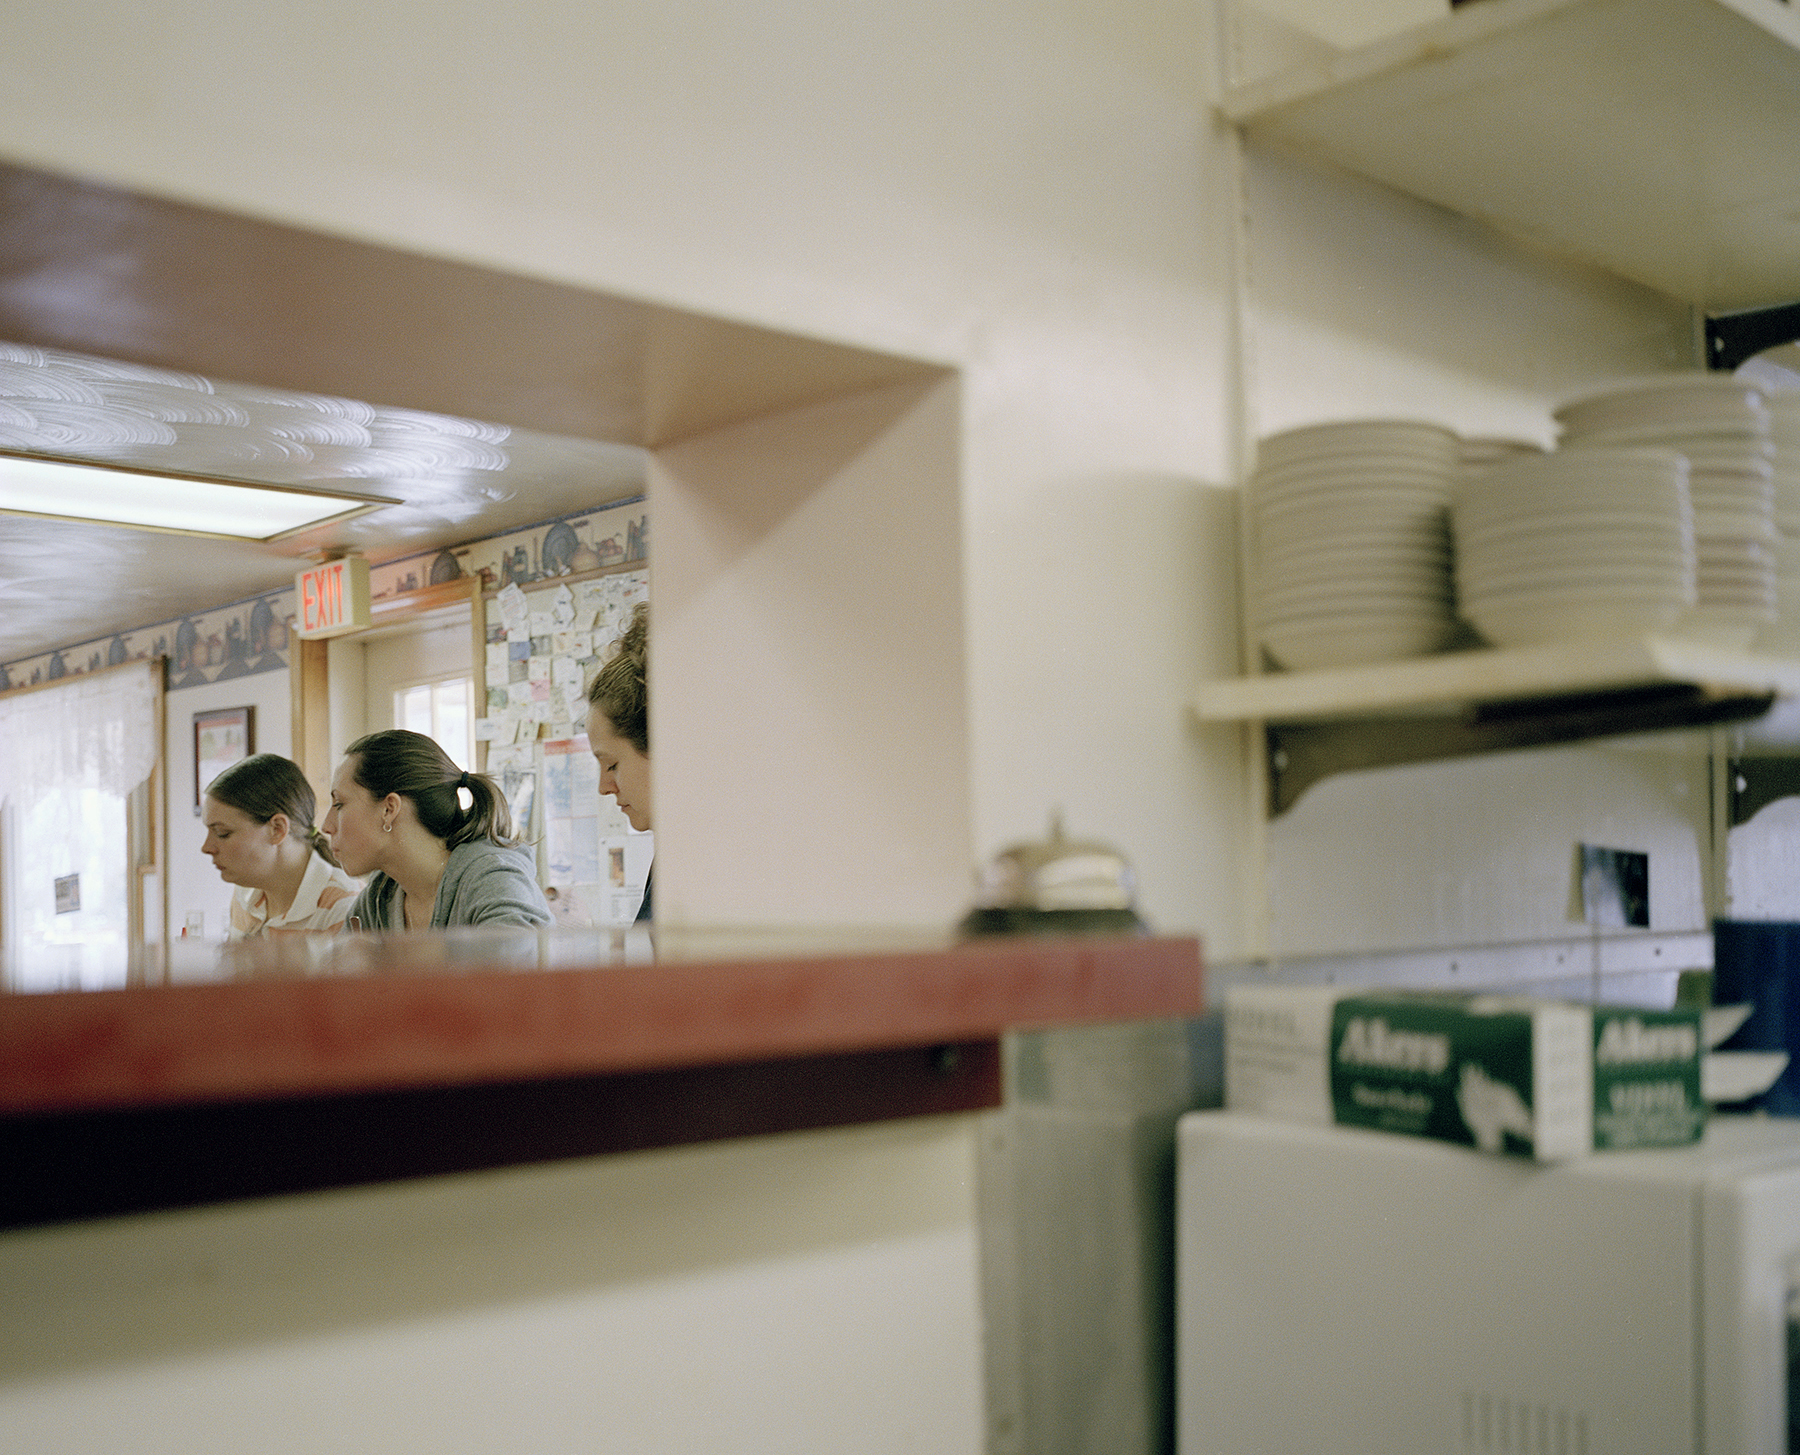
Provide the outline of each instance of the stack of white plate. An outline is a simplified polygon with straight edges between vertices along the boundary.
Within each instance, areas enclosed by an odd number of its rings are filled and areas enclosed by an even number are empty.
[[[1452,507],[1459,607],[1464,617],[1495,645],[1516,646],[1647,634],[1666,630],[1691,611],[1695,603],[1696,549],[1685,459],[1670,450],[1596,448],[1519,458],[1464,476]]]
[[[1688,460],[1697,557],[1697,607],[1673,627],[1675,632],[1733,646],[1747,646],[1776,616],[1773,458],[1769,413],[1759,388],[1731,375],[1697,373],[1656,376],[1573,400],[1556,411],[1565,448],[1652,446],[1676,450]]]
[[[1247,492],[1252,542],[1252,578],[1247,596],[1255,638],[1277,663],[1291,669],[1310,669],[1398,659],[1438,651],[1455,635],[1446,504],[1458,460],[1458,438],[1448,428],[1412,421],[1357,421],[1300,428],[1264,438]]]
[[[1800,390],[1770,390],[1764,396],[1770,412],[1772,442],[1775,449],[1773,482],[1774,490],[1776,620],[1760,629],[1755,644],[1786,655],[1800,655]]]
[[[1509,437],[1487,436],[1463,436],[1459,443],[1459,462],[1464,470],[1479,470],[1524,455],[1544,454],[1544,448],[1537,442]]]

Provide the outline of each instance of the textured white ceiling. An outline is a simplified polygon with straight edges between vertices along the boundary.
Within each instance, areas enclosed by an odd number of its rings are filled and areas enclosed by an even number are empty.
[[[643,450],[351,400],[233,383],[94,357],[0,342],[0,449],[278,484],[321,484],[398,498],[402,503],[267,545],[228,542],[54,519],[55,500],[44,501],[44,517],[0,514],[0,663],[226,603],[283,585],[306,560],[327,549],[355,549],[376,562],[465,542],[638,494],[645,487]]]

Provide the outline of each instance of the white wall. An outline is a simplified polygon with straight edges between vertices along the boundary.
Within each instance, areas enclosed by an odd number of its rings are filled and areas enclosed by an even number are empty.
[[[504,14],[392,0],[373,9],[168,0],[151,16],[111,0],[79,34],[47,0],[27,0],[0,21],[0,154],[261,214],[946,362],[962,370],[961,513],[970,859],[1039,833],[1058,804],[1074,832],[1112,838],[1138,862],[1145,913],[1162,929],[1200,931],[1217,958],[1268,945],[1239,733],[1192,727],[1182,704],[1196,678],[1238,666],[1230,496],[1234,429],[1230,248],[1236,210],[1228,147],[1207,111],[1215,17],[1211,5],[1054,0],[864,4],[535,0]],[[1570,386],[1677,362],[1687,349],[1685,314],[1639,290],[1511,248],[1476,226],[1361,185],[1255,156],[1248,167],[1250,294],[1247,401],[1252,431],[1349,413],[1420,414],[1470,429],[1548,434],[1548,402]],[[1418,19],[1416,0],[1370,0],[1354,16],[1359,35]],[[1282,15],[1333,37],[1324,6],[1282,2]]]
[[[1722,912],[1728,917],[1752,920],[1800,920],[1800,798],[1788,797],[1771,804],[1746,823],[1729,829],[1726,894]]]
[[[656,525],[654,695],[658,922],[947,925],[965,910],[970,887],[968,685],[964,651],[957,386],[950,378],[931,386],[899,386],[723,430],[656,453],[650,474]]]
[[[771,1138],[11,1234],[0,1240],[0,1453],[75,1455],[319,1455],[487,1455],[507,1449],[542,1455],[654,1455],[704,1451],[975,1455],[981,1444],[980,1333],[974,1281],[973,1119],[958,1117]]]
[[[1705,733],[1656,736],[1602,746],[1544,749],[1342,775],[1310,788],[1269,832],[1270,951],[1276,957],[1507,944],[1573,938],[1587,933],[1575,891],[1575,847],[1582,843],[1644,852],[1650,856],[1650,929],[1661,934],[1709,929],[1711,772]]]
[[[1229,146],[1208,111],[1214,6],[1173,0],[712,0],[527,0],[513,6],[295,0],[96,0],[73,27],[62,4],[17,0],[0,17],[0,155],[202,202],[942,362],[960,370],[961,566],[966,668],[967,822],[974,858],[1042,829],[1057,804],[1075,833],[1111,838],[1138,862],[1145,913],[1164,930],[1199,930],[1216,959],[1266,945],[1270,920],[1240,733],[1193,728],[1183,706],[1197,677],[1237,670],[1234,405],[1231,246],[1238,211]],[[1649,295],[1505,246],[1475,226],[1306,168],[1252,157],[1247,400],[1255,429],[1363,412],[1421,415],[1470,429],[1545,432],[1549,399],[1595,377],[1668,366],[1684,348],[1685,320]],[[1402,846],[1378,835],[1380,802],[1343,813],[1306,852],[1388,856],[1377,893],[1425,873],[1448,842],[1461,890],[1518,861],[1565,863],[1567,817],[1539,833],[1530,805],[1557,803],[1575,767],[1512,776],[1505,841],[1483,816],[1482,776],[1435,775],[1428,808],[1451,826]],[[297,1384],[267,1356],[286,1351],[301,1371],[354,1371],[363,1334],[298,1344],[253,1341],[169,1385],[234,1401]],[[146,1362],[27,1389],[37,1430],[125,1428],[157,1393]],[[879,1238],[868,1246],[866,1314],[931,1347],[943,1315],[902,1299],[920,1252]],[[530,1276],[503,1236],[480,1251],[513,1330],[548,1358],[570,1327],[558,1306],[530,1303]],[[972,1334],[956,1325],[911,1397],[952,1413],[972,1386]],[[1437,892],[1403,903],[1366,933],[1387,944],[1470,932],[1475,920],[1437,921]],[[1621,774],[1619,833],[1645,821],[1684,854],[1664,783]],[[359,1267],[358,1238],[391,1241],[411,1217],[405,1198],[375,1191],[342,1256]],[[841,1386],[838,1405],[880,1438],[891,1403],[877,1382]],[[917,1287],[953,1295],[964,1211],[951,1208],[947,1248]],[[564,1383],[529,1410],[530,1427],[556,1432],[584,1391]],[[1291,896],[1276,907],[1298,944],[1316,943],[1321,925]],[[331,1410],[314,1409],[293,1447],[337,1448]],[[419,1347],[428,1392],[447,1390],[458,1358]],[[975,1437],[953,1412],[920,1448],[969,1449]],[[658,1236],[683,1257],[716,1245],[675,1219]],[[675,1366],[645,1401],[678,1409],[693,1391]],[[785,1326],[756,1334],[771,1350],[814,1348],[814,1332]],[[1275,881],[1310,887],[1312,872],[1276,845]],[[766,1265],[729,1247],[710,1266],[755,1278]],[[688,1424],[697,1447],[717,1448],[717,1431]],[[788,1448],[865,1448],[809,1436]],[[228,1226],[231,1213],[193,1215],[199,1228]],[[615,1330],[606,1359],[633,1352]],[[774,1391],[810,1398],[779,1372]],[[677,1204],[651,1188],[651,1215]],[[791,1290],[818,1286],[797,1266]]]
[[[1204,100],[1211,19],[1204,6],[1032,0],[882,4],[537,0],[512,8],[171,1],[150,14],[112,0],[77,37],[48,0],[25,0],[0,20],[0,154],[211,203],[959,365],[964,372],[963,514],[972,859],[1042,829],[1059,802],[1072,830],[1112,838],[1138,860],[1149,915],[1168,930],[1200,929],[1227,951],[1240,939],[1234,861],[1241,810],[1229,738],[1214,752],[1186,726],[1181,702],[1196,672],[1233,663],[1236,587],[1208,532],[1224,470],[1224,207]]]

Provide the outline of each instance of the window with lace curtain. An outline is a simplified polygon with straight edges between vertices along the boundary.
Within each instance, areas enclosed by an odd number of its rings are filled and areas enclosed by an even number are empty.
[[[139,868],[150,863],[150,780],[159,760],[162,665],[159,659],[86,674],[0,696],[0,937],[7,990],[91,989],[124,984],[143,931]]]

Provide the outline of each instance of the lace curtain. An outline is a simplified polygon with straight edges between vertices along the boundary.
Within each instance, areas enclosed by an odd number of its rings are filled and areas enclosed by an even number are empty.
[[[0,799],[11,799],[17,809],[26,810],[43,790],[60,785],[97,788],[124,797],[150,774],[156,764],[159,730],[161,660],[157,659],[75,676],[62,683],[0,699]]]

